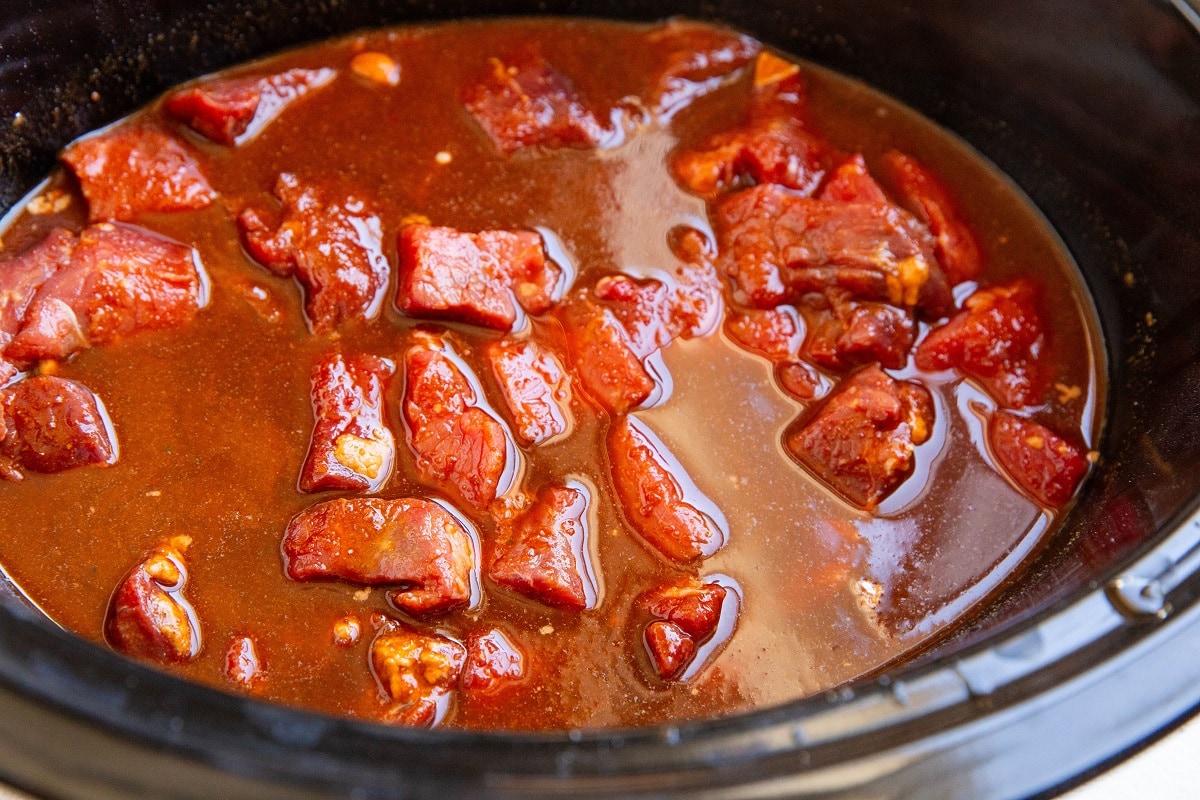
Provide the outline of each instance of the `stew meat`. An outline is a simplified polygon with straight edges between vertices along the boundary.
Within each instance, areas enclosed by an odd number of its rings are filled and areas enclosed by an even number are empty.
[[[126,654],[205,683],[316,709],[408,725],[538,730],[633,724],[725,714],[817,692],[885,667],[948,629],[1005,581],[1008,555],[1028,551],[1061,521],[1092,461],[1103,375],[1089,303],[1071,266],[1029,205],[963,145],[907,109],[849,80],[782,58],[734,31],[678,20],[652,26],[525,20],[383,30],[302,49],[185,85],[129,118],[67,146],[62,164],[3,232],[0,266],[0,561],[15,583],[61,624]]]

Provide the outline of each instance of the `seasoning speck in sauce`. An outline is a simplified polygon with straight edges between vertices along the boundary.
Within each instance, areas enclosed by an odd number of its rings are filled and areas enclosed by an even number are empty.
[[[18,587],[67,630],[216,689],[391,725],[555,731],[723,716],[810,695],[884,668],[952,629],[1055,532],[1095,459],[1105,371],[1090,302],[1054,234],[1011,184],[954,137],[879,93],[722,28],[679,20],[649,26],[555,19],[464,22],[372,32],[288,52],[179,87],[131,117],[67,146],[59,169],[27,199],[4,232],[0,264],[0,564]]]

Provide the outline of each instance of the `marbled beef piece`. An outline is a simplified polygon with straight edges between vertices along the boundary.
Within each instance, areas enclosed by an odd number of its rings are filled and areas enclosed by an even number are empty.
[[[913,472],[915,446],[925,442],[932,432],[934,413],[932,398],[924,387],[916,383],[893,379],[876,366],[868,366],[845,380],[810,421],[787,432],[784,438],[785,449],[849,502],[872,510]]]
[[[505,482],[516,467],[516,448],[503,424],[482,404],[475,378],[446,342],[432,335],[418,333],[404,358],[406,383],[402,414],[408,429],[408,443],[414,454],[418,475],[475,510],[483,510],[509,488]]]
[[[761,185],[723,197],[713,210],[722,270],[736,283],[735,301],[762,309],[797,300],[807,293],[839,290],[856,299],[881,301],[904,308],[917,308],[933,319],[944,315],[953,305],[949,284],[934,255],[934,241],[928,230],[909,213],[891,204],[830,202],[804,197],[774,185]]]
[[[281,173],[273,192],[282,205],[280,213],[254,207],[244,209],[237,220],[245,250],[263,266],[282,277],[295,276],[305,289],[307,318],[314,333],[327,334],[352,321],[372,321],[379,313],[391,270],[382,250],[382,223],[370,200],[336,183],[303,183],[295,174]]]
[[[218,195],[202,172],[194,149],[154,123],[122,124],[79,140],[62,152],[61,158],[78,179],[89,210],[89,222],[132,221],[145,214],[186,211],[208,207]]]
[[[484,231],[477,233],[460,232],[452,228],[410,223],[402,229],[399,238],[400,278],[397,293],[397,307],[411,316],[454,320],[504,331],[512,330],[518,316],[517,305],[529,313],[536,314],[547,311],[558,298],[561,269],[546,257],[541,236],[533,231]]]
[[[526,445],[537,445],[566,433],[571,426],[570,397],[570,378],[553,352],[533,339],[518,341],[505,339],[490,343],[484,350],[512,420],[515,435]]]
[[[542,489],[531,507],[514,521],[499,524],[496,536],[495,556],[488,575],[494,582],[528,598],[549,606],[577,611],[594,606],[598,596],[589,561],[588,509],[591,497],[581,484],[549,486]]]
[[[105,636],[113,647],[126,655],[167,664],[190,661],[200,653],[202,639],[199,621],[195,611],[184,595],[188,577],[184,554],[191,541],[187,536],[179,536],[162,545],[135,567],[118,586],[111,599],[105,623]]]
[[[488,58],[488,72],[462,92],[463,103],[499,151],[506,156],[527,147],[540,146],[549,148],[572,147],[594,147],[609,135],[569,79],[548,63],[536,50],[531,49],[503,58]]]
[[[932,330],[917,347],[915,361],[919,369],[932,371],[953,368],[979,381],[997,402],[1011,409],[1040,404],[1048,389],[1050,381],[1047,369],[1047,339],[1040,311],[1040,289],[1031,279],[1022,278],[1003,285],[978,290],[967,298],[962,309],[943,325]]]
[[[468,605],[472,598],[472,576],[475,568],[474,543],[465,528],[451,513],[437,503],[419,498],[384,499],[383,498],[341,498],[317,504],[295,517],[287,527],[282,546],[286,573],[292,580],[339,579],[366,585],[403,587],[390,592],[389,597],[398,608],[414,615],[429,615]]]
[[[318,362],[312,373],[311,394],[315,423],[307,457],[303,467],[299,484],[302,491],[310,492],[330,490],[355,491],[377,491],[389,476],[395,459],[395,440],[383,417],[383,395],[396,367],[392,361],[372,355],[329,353]]]
[[[628,523],[658,552],[675,563],[688,564],[712,555],[724,545],[728,537],[727,523],[723,515],[699,490],[664,444],[644,424],[632,417],[627,416],[614,421],[608,436],[608,460],[616,493]]]
[[[1034,421],[1000,410],[992,414],[988,427],[988,440],[992,454],[1001,467],[1018,485],[1041,505],[1051,509],[1057,509],[1069,501],[1088,470],[1089,462],[1085,448]]]
[[[242,144],[255,136],[290,104],[312,91],[330,83],[337,74],[333,69],[302,69],[296,68],[274,75],[241,77],[202,81],[173,92],[163,101],[165,111],[201,135],[217,143],[230,146]]]
[[[116,462],[119,452],[116,438],[102,401],[85,386],[75,381],[51,376],[34,376],[18,382],[0,391],[0,477],[16,480],[23,478],[21,469],[44,473],[52,473],[90,465],[108,466]]]
[[[44,281],[26,308],[19,331],[4,350],[5,357],[18,363],[46,359],[60,359],[89,346],[111,343],[140,332],[178,327],[190,322],[208,299],[208,281],[194,249],[141,228],[123,224],[101,223],[84,228],[75,242],[68,261]]]
[[[392,705],[385,717],[390,722],[417,727],[435,727],[445,714],[452,694],[456,689],[467,654],[466,648],[460,643],[442,635],[425,633],[397,626],[383,632],[372,642],[370,656],[371,669],[380,687]]]

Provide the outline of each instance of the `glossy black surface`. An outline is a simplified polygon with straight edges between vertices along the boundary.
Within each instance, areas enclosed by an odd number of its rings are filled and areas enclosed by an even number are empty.
[[[65,141],[129,112],[171,84],[277,48],[368,25],[504,13],[555,13],[653,20],[674,13],[726,21],[772,44],[879,86],[967,139],[1018,183],[1049,218],[1082,268],[1100,314],[1110,358],[1109,422],[1100,466],[1068,524],[1031,570],[973,622],[915,664],[837,694],[731,719],[674,728],[555,737],[493,736],[389,729],[303,714],[189,686],[63,634],[11,599],[0,598],[0,776],[50,797],[233,797],[720,796],[1020,797],[1048,790],[1130,747],[1200,702],[1200,620],[1196,509],[1200,478],[1200,37],[1179,3],[1106,1],[928,2],[915,6],[878,2],[574,2],[388,3],[381,0],[265,1],[246,3],[49,0],[0,8],[0,205],[7,207],[40,179]]]

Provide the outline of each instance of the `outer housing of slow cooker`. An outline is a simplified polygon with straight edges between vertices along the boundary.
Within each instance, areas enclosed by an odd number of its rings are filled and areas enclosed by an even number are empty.
[[[1080,265],[1101,317],[1109,361],[1108,423],[1099,466],[1066,526],[1027,572],[956,633],[917,661],[835,693],[729,719],[648,729],[539,736],[394,729],[313,715],[204,689],[129,662],[59,630],[16,598],[0,595],[0,777],[40,794],[69,798],[686,796],[691,797],[1022,797],[1072,781],[1152,737],[1200,703],[1200,469],[1200,114],[1200,13],[1185,1],[928,2],[915,7],[883,2],[581,2],[569,0],[418,3],[269,0],[248,2],[53,0],[0,10],[0,204],[7,208],[39,180],[64,142],[133,110],[171,84],[274,49],[362,27],[413,20],[516,13],[587,14],[640,20],[679,14],[726,21],[772,44],[879,86],[964,137],[1014,179],[1048,217]]]

